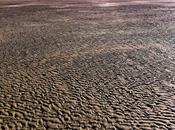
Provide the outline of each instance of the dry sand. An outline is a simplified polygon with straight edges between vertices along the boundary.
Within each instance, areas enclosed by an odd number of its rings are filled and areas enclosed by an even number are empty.
[[[48,130],[59,130],[63,129],[76,130],[125,130],[129,129],[138,130],[175,130],[175,0],[86,0],[4,0],[0,0],[0,129],[5,130],[23,130],[27,129]]]

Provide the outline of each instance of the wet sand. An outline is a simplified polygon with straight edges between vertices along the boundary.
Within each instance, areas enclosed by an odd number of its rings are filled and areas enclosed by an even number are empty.
[[[59,130],[63,129],[76,130],[156,130],[171,130],[175,129],[175,1],[171,0],[147,0],[80,0],[0,0],[0,129],[5,130],[26,130],[30,129],[37,130]]]

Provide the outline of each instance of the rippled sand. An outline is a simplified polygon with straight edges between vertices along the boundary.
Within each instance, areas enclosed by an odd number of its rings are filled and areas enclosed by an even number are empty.
[[[80,0],[0,0],[0,129],[5,130],[26,130],[30,129],[45,130],[59,130],[63,129],[76,130],[101,130],[105,129],[110,130],[171,130],[175,129],[175,21],[175,0]]]

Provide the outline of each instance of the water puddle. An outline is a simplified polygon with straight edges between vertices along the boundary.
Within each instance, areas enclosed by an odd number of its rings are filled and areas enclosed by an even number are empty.
[[[147,0],[136,0],[134,1],[117,2],[105,2],[104,1],[102,2],[97,3],[99,2],[93,3],[94,4],[97,6],[102,7],[111,7],[125,5],[132,5],[147,4],[153,4],[162,5],[162,4],[166,6],[174,6],[175,4],[175,0],[166,0],[168,1],[164,0],[153,1]]]
[[[102,4],[98,4],[98,6],[103,7],[109,7],[121,5],[118,3],[100,3]]]
[[[45,4],[33,2],[30,2],[32,3],[26,3],[14,4],[4,5],[0,6],[0,8],[15,8],[29,6],[39,5],[43,6],[41,5],[47,5]]]
[[[127,5],[140,4],[147,4],[150,2],[145,0],[144,1],[142,0],[137,0],[135,1],[131,1],[127,2],[129,1],[125,2],[106,2],[98,4],[98,6],[103,7],[110,7],[123,5]]]

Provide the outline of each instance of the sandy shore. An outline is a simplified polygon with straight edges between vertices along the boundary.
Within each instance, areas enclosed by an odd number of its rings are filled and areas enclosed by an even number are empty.
[[[169,0],[93,0],[11,0],[0,0],[0,129],[5,130],[29,130],[27,129],[40,130],[100,130],[171,130],[175,129],[175,0]]]

